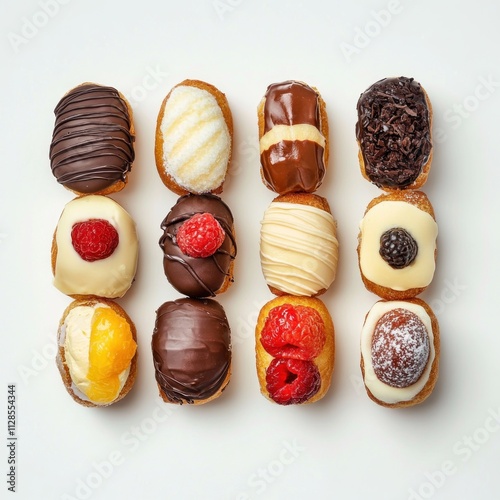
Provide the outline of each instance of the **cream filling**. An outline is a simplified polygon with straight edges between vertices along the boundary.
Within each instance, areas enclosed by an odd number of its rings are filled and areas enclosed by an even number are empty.
[[[361,355],[364,362],[364,383],[371,393],[379,400],[389,404],[412,400],[419,393],[420,393],[428,381],[434,359],[435,359],[434,338],[431,319],[424,308],[420,305],[404,301],[380,301],[375,304],[370,311],[367,316],[361,332]],[[402,308],[410,311],[418,316],[425,326],[429,337],[430,349],[428,362],[419,380],[410,386],[403,388],[396,388],[384,383],[378,379],[373,369],[371,352],[373,332],[379,319],[388,312],[397,308]]]
[[[117,203],[111,199],[104,196],[90,195],[74,199],[66,205],[58,223],[56,231],[57,254],[54,277],[54,286],[64,293],[70,295],[95,295],[109,298],[122,297],[130,287],[136,272],[138,255],[138,243],[135,223],[127,212]],[[89,262],[82,259],[73,247],[71,240],[71,232],[74,224],[89,219],[104,219],[114,226],[118,233],[119,243],[112,255],[105,259]]]
[[[59,343],[64,346],[66,364],[69,370],[70,376],[73,383],[72,387],[76,395],[84,400],[91,401],[87,395],[90,385],[87,375],[89,368],[89,355],[92,318],[96,309],[110,307],[102,303],[97,303],[92,306],[77,306],[70,310],[63,323]],[[112,401],[119,395],[129,377],[130,367],[121,372],[118,376],[120,384],[117,392],[111,400]]]
[[[261,223],[260,252],[262,270],[267,283],[272,286],[286,293],[302,296],[311,296],[323,289],[327,289],[335,279],[338,257],[338,242],[336,238],[336,224],[331,214],[315,207],[300,204],[281,202],[273,202],[267,210]]]
[[[378,285],[400,291],[427,286],[432,280],[435,269],[435,254],[438,229],[436,222],[430,214],[409,203],[400,201],[384,201],[377,204],[366,213],[360,224],[360,268],[364,276],[369,280]],[[400,269],[393,269],[379,254],[381,236],[387,230],[396,227],[401,227],[409,232],[418,244],[418,252],[414,261],[407,267]]]
[[[324,136],[320,132],[317,127],[309,124],[297,124],[293,125],[276,125],[261,137],[260,142],[260,152],[261,154],[272,146],[282,141],[312,141],[324,148],[326,143]]]
[[[231,136],[222,111],[214,96],[207,91],[196,87],[181,85],[173,89],[165,105],[163,117],[160,128],[163,138],[163,158],[166,173],[170,175],[177,184],[192,192],[201,193],[212,191],[223,183],[227,170],[231,149]]]

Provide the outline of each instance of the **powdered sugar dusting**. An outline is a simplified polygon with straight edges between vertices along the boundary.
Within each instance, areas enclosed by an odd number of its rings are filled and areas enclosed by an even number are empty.
[[[378,321],[373,333],[371,351],[373,369],[378,379],[391,386],[401,388],[407,387],[417,382],[424,370],[428,361],[430,352],[429,337],[426,327],[419,317],[411,311],[401,308],[396,308],[384,314]]]

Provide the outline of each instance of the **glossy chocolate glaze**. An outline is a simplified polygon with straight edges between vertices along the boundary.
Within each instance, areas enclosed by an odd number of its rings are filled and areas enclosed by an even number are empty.
[[[135,156],[133,146],[134,136],[130,133],[131,118],[126,104],[115,88],[89,84],[84,84],[72,90],[61,99],[54,111],[56,118],[50,150],[50,156],[52,172],[59,182],[69,189],[85,194],[99,192],[121,180],[125,180]]]
[[[324,155],[324,148],[312,141],[282,141],[272,146],[261,154],[261,162],[264,181],[269,188],[280,194],[299,191],[312,192],[319,187],[325,174]],[[290,125],[305,124],[312,125],[321,130],[320,108],[318,94],[310,87],[300,82],[292,81],[287,81],[270,85],[265,93],[264,114],[264,134],[277,125]]]
[[[211,299],[196,299],[185,298],[163,303],[158,310],[152,340],[152,348],[156,379],[161,389],[170,401],[181,403],[191,403],[209,398],[217,392],[226,378],[231,365],[230,328],[224,310],[219,303]]]
[[[223,284],[229,273],[231,262],[235,258],[237,250],[233,230],[233,217],[229,208],[219,197],[211,194],[197,195],[189,194],[179,198],[177,202],[163,221],[161,227],[165,232],[158,242],[164,253],[164,271],[168,280],[177,291],[191,297],[213,297]],[[212,214],[221,225],[226,235],[223,243],[213,256],[202,258],[196,258],[183,254],[177,244],[176,238],[177,230],[182,223],[197,213],[206,213]]]
[[[357,104],[358,120],[356,124],[356,135],[364,161],[366,175],[376,186],[402,189],[409,186],[417,179],[429,158],[432,149],[430,123],[430,113],[422,86],[412,78],[400,77],[382,79],[374,84],[361,95]]]

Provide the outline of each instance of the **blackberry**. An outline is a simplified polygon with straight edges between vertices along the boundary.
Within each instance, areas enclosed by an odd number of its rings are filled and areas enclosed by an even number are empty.
[[[380,241],[380,248],[379,252],[382,258],[394,269],[401,269],[406,267],[414,261],[418,252],[418,245],[414,238],[403,228],[391,228],[382,234]]]

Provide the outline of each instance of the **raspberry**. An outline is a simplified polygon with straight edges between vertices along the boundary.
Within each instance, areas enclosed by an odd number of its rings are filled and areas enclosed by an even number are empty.
[[[90,262],[107,258],[114,252],[119,242],[119,237],[117,231],[108,221],[101,219],[90,219],[86,221],[74,224],[71,233],[72,244],[75,250],[83,260]]]
[[[224,241],[225,237],[225,233],[219,222],[209,213],[197,213],[179,226],[176,236],[177,243],[181,251],[186,255],[196,258],[205,258],[214,254],[220,247]]]
[[[261,333],[261,343],[265,350],[273,356],[304,360],[309,360],[319,355],[326,341],[326,336],[324,323],[320,315],[315,309],[305,306],[293,306],[289,304],[284,304],[271,309]]]
[[[321,385],[321,378],[317,367],[314,362],[294,359],[274,358],[266,370],[266,388],[271,398],[277,403],[282,405],[299,404],[308,400],[317,393]]]

